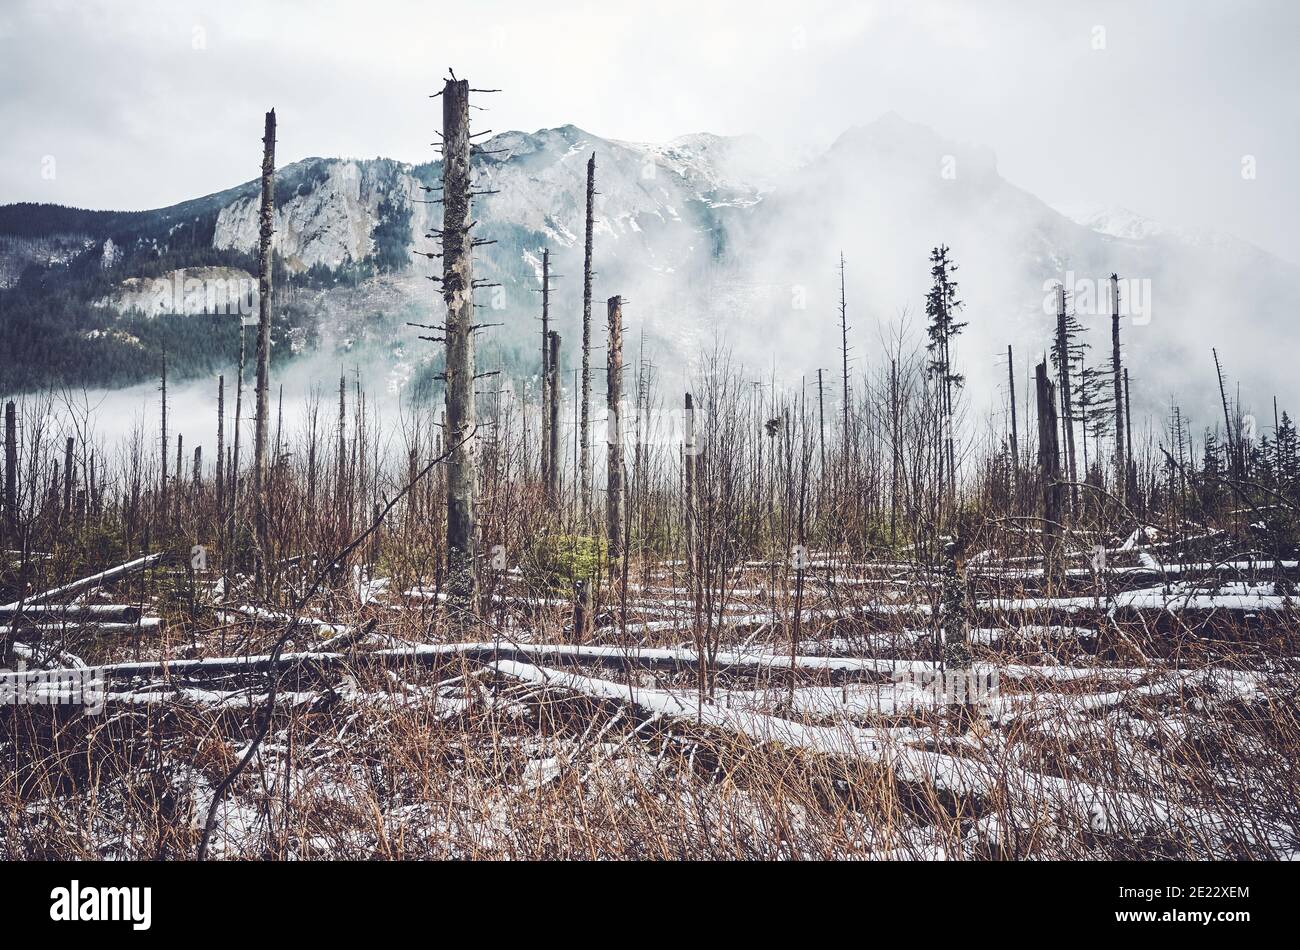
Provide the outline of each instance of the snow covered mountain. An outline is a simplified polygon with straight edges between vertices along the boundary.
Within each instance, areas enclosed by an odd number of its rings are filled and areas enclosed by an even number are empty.
[[[1083,209],[1060,209],[1065,214],[1081,226],[1098,233],[1127,240],[1141,241],[1157,236],[1171,233],[1172,229],[1160,223],[1136,213],[1126,208],[1094,205]]]
[[[487,227],[505,226],[521,234],[536,235],[555,251],[581,244],[586,160],[595,153],[599,179],[597,236],[617,241],[629,238],[650,256],[649,266],[673,267],[691,253],[691,244],[664,243],[658,237],[681,227],[713,230],[717,209],[753,207],[775,185],[785,168],[758,139],[689,135],[660,146],[600,139],[571,125],[532,133],[508,132],[489,139],[475,161],[480,191],[490,192],[474,202]],[[278,172],[276,224],[277,248],[290,272],[360,262],[374,252],[374,235],[385,201],[411,209],[412,252],[427,243],[419,238],[440,223],[441,207],[430,203],[420,186],[438,181],[438,164],[415,167],[385,160],[305,159]],[[240,197],[219,209],[212,245],[249,252],[257,245],[258,192],[247,185]]]
[[[586,160],[596,156],[595,311],[603,321],[603,298],[622,294],[628,328],[679,366],[722,342],[742,361],[792,380],[836,359],[839,253],[846,257],[848,308],[860,370],[903,315],[914,331],[921,331],[930,247],[945,242],[956,262],[968,328],[956,347],[974,407],[996,406],[1005,372],[994,356],[1015,345],[1020,379],[1049,343],[1051,283],[1065,279],[1099,355],[1108,344],[1107,294],[1096,292],[1113,271],[1125,279],[1123,306],[1132,309],[1124,335],[1138,399],[1157,409],[1173,394],[1208,420],[1212,345],[1261,406],[1276,392],[1286,400],[1300,396],[1289,353],[1270,342],[1290,337],[1285,293],[1300,277],[1296,267],[1236,239],[1163,227],[1128,211],[1095,211],[1074,221],[1001,178],[991,150],[948,140],[934,131],[892,114],[845,132],[825,153],[799,166],[785,160],[758,138],[693,134],[659,145],[606,140],[574,126],[492,136],[475,159],[479,234],[497,243],[479,249],[479,277],[502,286],[481,298],[499,322],[483,352],[526,364],[536,342],[541,249],[551,250],[554,319],[570,353],[579,324]],[[437,294],[426,280],[442,209],[425,189],[441,179],[438,162],[415,166],[394,161],[312,158],[284,167],[277,173],[277,247],[298,305],[314,313],[313,345],[327,351],[350,348],[359,338],[397,334],[384,342],[403,379],[436,348],[415,346],[402,321],[437,316]],[[0,273],[10,285],[32,263],[67,268],[78,258],[95,258],[98,275],[116,286],[94,292],[113,317],[142,292],[138,279],[156,276],[150,262],[247,268],[256,245],[258,189],[255,181],[161,211],[119,214],[33,206],[0,207]]]
[[[1051,286],[1065,281],[1083,326],[1090,328],[1093,359],[1104,359],[1109,347],[1108,276],[1117,272],[1122,280],[1122,336],[1137,401],[1159,413],[1175,395],[1198,424],[1214,424],[1219,405],[1210,347],[1217,347],[1229,375],[1243,380],[1243,403],[1264,407],[1275,392],[1293,403],[1300,391],[1286,347],[1273,344],[1295,339],[1286,294],[1300,275],[1300,269],[1245,242],[1225,235],[1192,233],[1113,217],[1077,223],[1001,177],[991,151],[951,140],[892,114],[843,134],[826,153],[790,175],[744,222],[743,234],[731,240],[737,258],[774,288],[760,317],[766,345],[776,352],[801,353],[810,334],[825,366],[836,350],[837,250],[846,254],[849,314],[859,352],[877,345],[905,312],[915,330],[923,326],[929,248],[944,242],[961,268],[957,275],[967,328],[957,342],[957,360],[969,379],[968,392],[975,407],[1002,406],[1006,345],[1014,345],[1020,383],[1051,341]],[[803,320],[790,304],[788,288],[799,285],[808,311]]]

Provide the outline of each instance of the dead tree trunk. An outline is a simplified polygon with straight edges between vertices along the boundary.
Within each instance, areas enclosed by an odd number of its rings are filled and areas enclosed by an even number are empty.
[[[649,371],[644,352],[644,329],[640,334],[636,382],[634,388],[635,413],[634,418],[634,459],[632,479],[636,481],[639,477],[644,440],[643,425],[645,421],[644,406],[648,392],[649,379],[648,375]]]
[[[589,526],[591,518],[592,473],[589,432],[590,374],[590,346],[592,279],[592,256],[593,240],[595,153],[593,152],[587,165],[585,236],[583,291],[583,314],[581,371],[580,466],[581,473],[580,478],[582,497],[581,510],[584,521]]]
[[[1018,437],[1018,431],[1014,376],[1013,347],[1009,344],[1007,348],[1009,395],[1011,434],[1011,450],[1013,470],[1013,477],[1018,476],[1020,467]]]
[[[1059,573],[1061,520],[1064,492],[1060,477],[1060,456],[1055,388],[1048,377],[1047,365],[1044,361],[1036,366],[1036,384],[1038,419],[1038,458],[1043,496],[1043,522],[1042,531],[1046,593],[1051,596]]]
[[[183,435],[178,433],[176,444],[175,470],[174,475],[175,488],[173,501],[174,505],[173,518],[178,528],[181,516],[181,505],[184,492],[182,455],[183,449]]]
[[[160,385],[161,401],[161,468],[160,491],[160,505],[162,514],[165,519],[168,509],[168,450],[167,415],[166,354],[164,349],[161,358],[161,381]]]
[[[548,362],[549,378],[546,384],[549,416],[547,427],[548,446],[547,451],[549,462],[546,492],[548,503],[553,509],[558,510],[560,505],[559,476],[560,463],[559,440],[559,358],[561,342],[560,334],[552,329],[549,333],[549,351]]]
[[[688,577],[694,577],[694,504],[697,448],[696,441],[697,437],[692,393],[686,392],[684,399],[683,465],[684,493],[684,510],[683,533],[685,544]]]
[[[346,376],[341,374],[339,390],[336,474],[336,505],[341,513],[345,497],[347,481],[347,471],[346,460],[347,454],[346,431]]]
[[[242,315],[239,332],[240,340],[237,374],[236,401],[233,430],[233,443],[229,467],[230,494],[229,505],[229,513],[232,520],[236,516],[239,500],[241,451],[242,399],[246,353],[245,327]]]
[[[613,296],[607,300],[608,326],[607,367],[607,499],[606,506],[609,556],[612,562],[622,557],[624,541],[622,534],[624,515],[623,444],[621,410],[623,362],[622,357],[622,329],[621,296]]]
[[[255,513],[255,564],[258,589],[265,589],[265,572],[268,556],[268,521],[266,492],[269,413],[270,339],[272,279],[272,243],[274,219],[274,186],[276,118],[272,109],[265,115],[264,148],[262,165],[259,240],[259,316],[257,346],[257,363],[253,482]]]
[[[541,357],[541,470],[544,490],[549,493],[550,480],[549,466],[554,464],[550,453],[549,425],[550,427],[549,406],[550,370],[549,341],[549,249],[543,249],[542,281],[542,319]]]
[[[75,441],[73,437],[67,437],[65,445],[63,483],[63,502],[62,511],[65,518],[70,516],[72,512],[73,494],[75,475],[73,460]]]
[[[1237,461],[1237,454],[1234,435],[1234,428],[1231,421],[1223,375],[1216,348],[1212,348],[1225,422],[1225,435],[1227,442],[1229,461],[1229,473],[1235,483],[1239,476]]]
[[[581,400],[575,397],[573,407],[573,424],[572,449],[573,481],[572,508],[573,515],[572,528],[575,534],[585,529],[579,522],[582,516],[582,509],[580,496],[580,455],[579,451],[580,413],[580,404]],[[573,391],[576,395],[581,389],[580,370],[576,367],[573,371]]]
[[[1066,295],[1064,285],[1058,284],[1057,336],[1057,346],[1059,362],[1059,380],[1065,442],[1066,458],[1069,474],[1069,480],[1073,483],[1077,482],[1077,472],[1074,437],[1069,342],[1069,334],[1066,311]],[[1072,510],[1077,507],[1077,488],[1072,487]]]
[[[818,367],[817,374],[818,403],[819,441],[820,472],[824,479],[826,466],[824,435],[825,428],[824,423],[824,400],[823,369]]]
[[[1125,426],[1126,416],[1122,410],[1123,404],[1120,334],[1120,306],[1118,276],[1112,272],[1111,279],[1112,329],[1112,373],[1115,425],[1116,467],[1117,479],[1116,490],[1121,503],[1125,501],[1127,481]]]
[[[442,235],[443,263],[442,294],[446,309],[445,335],[446,353],[445,388],[446,420],[444,434],[449,450],[447,508],[447,588],[450,606],[463,617],[473,613],[476,590],[475,551],[475,513],[476,471],[474,437],[476,425],[474,389],[475,380],[474,319],[471,222],[471,177],[468,80],[447,79],[443,92],[443,222]]]
[[[942,424],[947,465],[947,484],[948,506],[950,510],[955,509],[956,483],[955,457],[953,432],[954,418],[952,392],[953,387],[952,368],[950,353],[950,337],[945,337],[942,342],[942,399],[943,403]]]
[[[891,436],[891,513],[890,524],[891,546],[897,543],[897,525],[900,502],[899,488],[901,461],[901,429],[897,358],[891,358],[890,390]]]
[[[1126,474],[1127,484],[1127,495],[1131,497],[1137,494],[1137,484],[1136,469],[1131,412],[1131,390],[1127,366],[1123,369],[1124,387],[1124,422],[1126,434],[1127,456],[1127,462],[1128,466]]]
[[[578,644],[585,643],[589,638],[593,627],[591,586],[586,579],[580,579],[575,582],[574,589],[574,603],[572,641]]]
[[[219,521],[223,510],[225,497],[224,462],[225,451],[224,442],[224,375],[218,375],[218,420],[215,471],[215,487],[216,509]]]
[[[844,460],[847,471],[849,448],[851,396],[848,364],[849,364],[847,336],[845,279],[845,260],[841,252],[840,269],[841,283],[840,316],[842,343],[841,349],[842,357],[843,413],[843,444]]]
[[[192,479],[192,496],[195,503],[198,502],[201,489],[202,450],[201,445],[195,447],[194,451],[193,466],[191,475]]]
[[[17,527],[17,448],[16,425],[16,404],[11,400],[6,402],[5,413],[5,473],[4,496],[4,514],[7,531],[11,534],[15,532]]]
[[[274,489],[277,475],[282,458],[282,444],[281,440],[283,416],[283,382],[278,386],[277,420],[274,441],[274,449],[269,462],[271,477],[271,490]]]
[[[307,507],[309,512],[316,512],[317,476],[317,407],[313,404],[310,411],[310,426],[307,459]]]

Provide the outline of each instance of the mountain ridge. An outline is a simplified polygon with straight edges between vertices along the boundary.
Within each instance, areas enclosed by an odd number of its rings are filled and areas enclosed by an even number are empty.
[[[1266,337],[1277,329],[1282,289],[1299,275],[1289,263],[1236,238],[1208,239],[1131,216],[1129,232],[1118,217],[1076,221],[1000,176],[992,149],[948,139],[929,127],[888,112],[873,122],[848,128],[823,153],[801,163],[780,156],[759,137],[689,133],[660,144],[604,139],[573,124],[491,135],[474,161],[480,189],[495,192],[475,201],[486,234],[499,242],[482,253],[480,272],[504,291],[488,303],[507,323],[497,342],[504,361],[528,365],[541,246],[551,246],[557,328],[571,341],[576,327],[586,160],[597,154],[596,260],[598,296],[618,292],[631,299],[647,338],[690,359],[713,333],[755,366],[780,353],[791,363],[824,361],[833,348],[839,248],[849,257],[847,289],[858,332],[884,331],[904,308],[916,314],[926,290],[928,249],[944,242],[953,248],[971,327],[958,347],[976,354],[1002,350],[1009,341],[1027,353],[1043,349],[1046,282],[1072,274],[1094,282],[1113,272],[1150,282],[1152,311],[1126,333],[1136,374],[1157,391],[1178,389],[1170,365],[1186,364],[1192,345],[1219,338],[1230,367],[1250,365],[1248,347],[1221,323],[1229,284],[1247,290],[1235,300]],[[441,209],[421,190],[438,182],[440,163],[310,156],[277,170],[276,226],[282,286],[309,290],[317,308],[296,329],[317,341],[365,338],[351,317],[319,299],[335,288],[383,281],[388,321],[399,334],[402,317],[427,317],[436,300],[423,280]],[[0,207],[0,277],[13,291],[33,263],[28,296],[79,267],[99,279],[92,299],[102,300],[125,280],[170,275],[187,265],[249,269],[256,240],[257,181],[250,181],[153,211],[111,212],[26,204]],[[999,384],[985,357],[972,358],[971,391]],[[1261,385],[1276,389],[1290,377],[1265,358]],[[79,333],[100,328],[93,313],[79,317]],[[1170,335],[1161,328],[1180,325],[1191,332]]]

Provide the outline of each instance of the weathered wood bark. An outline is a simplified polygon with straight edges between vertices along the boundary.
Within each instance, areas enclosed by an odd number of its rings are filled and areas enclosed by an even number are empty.
[[[307,461],[307,502],[308,510],[314,512],[316,508],[317,484],[317,456],[318,450],[317,409],[314,404],[310,410],[310,426],[308,438]]]
[[[1123,409],[1123,381],[1121,363],[1120,324],[1120,304],[1118,280],[1117,274],[1111,274],[1112,335],[1112,372],[1115,430],[1116,490],[1121,502],[1125,501],[1127,485],[1126,443],[1125,437],[1126,415]]]
[[[624,519],[624,477],[623,439],[621,411],[623,366],[621,296],[612,296],[607,300],[608,330],[607,361],[607,494],[606,508],[609,558],[616,561],[623,556],[624,540],[622,534]]]
[[[891,359],[890,392],[891,432],[891,518],[890,523],[891,545],[897,542],[897,526],[900,503],[900,473],[902,460],[901,431],[901,419],[898,377],[898,361],[896,357]]]
[[[218,407],[217,412],[218,418],[215,472],[215,489],[216,507],[219,521],[224,510],[225,494],[225,482],[224,478],[225,470],[224,419],[224,375],[218,375]]]
[[[1126,496],[1130,499],[1137,494],[1137,478],[1131,414],[1131,392],[1128,371],[1126,366],[1123,371],[1124,383],[1124,422],[1126,434],[1127,456],[1127,472],[1126,476],[1128,481]]]
[[[17,530],[17,449],[16,426],[16,404],[11,400],[6,402],[5,413],[5,450],[4,519],[7,531],[10,535]]]
[[[165,519],[168,509],[168,444],[167,421],[167,395],[166,354],[165,349],[161,356],[161,380],[160,384],[161,402],[161,448],[160,506],[162,515]]]
[[[193,466],[191,475],[192,487],[192,497],[197,504],[201,486],[202,458],[202,450],[201,445],[195,447],[194,451]]]
[[[319,649],[279,655],[260,654],[121,663],[90,667],[94,673],[114,682],[165,676],[191,681],[307,666],[325,670],[346,665],[369,668],[417,665],[436,666],[463,659],[486,663],[511,660],[528,661],[540,658],[567,664],[579,663],[620,670],[658,669],[682,672],[697,669],[701,663],[749,676],[790,666],[789,656],[720,653],[706,660],[692,649],[597,646],[580,647],[572,644],[531,644],[524,646],[505,641],[426,644],[362,652],[329,652],[328,640]],[[799,656],[796,667],[822,673],[829,671],[834,680],[864,679],[869,682],[879,682],[881,674],[890,675],[890,660]],[[266,621],[280,626],[293,618],[265,610]],[[338,637],[345,637],[365,628],[330,626],[330,630],[342,630]],[[319,626],[322,622],[299,618],[298,627]]]
[[[1077,482],[1076,450],[1075,450],[1069,343],[1066,307],[1066,292],[1063,284],[1058,284],[1057,331],[1057,347],[1060,363],[1058,372],[1062,415],[1061,423],[1064,429],[1066,458],[1069,474],[1069,480],[1073,483]],[[1071,487],[1071,498],[1073,499],[1072,510],[1077,508],[1077,488]]]
[[[255,561],[258,587],[263,588],[266,582],[265,569],[269,556],[267,500],[267,450],[269,419],[270,333],[272,307],[272,244],[274,225],[274,189],[276,113],[272,110],[265,115],[264,148],[262,165],[259,240],[259,321],[258,325],[253,480],[255,515]]]
[[[847,319],[845,279],[845,260],[841,252],[840,261],[841,293],[839,305],[842,341],[841,350],[842,359],[843,413],[843,448],[846,479],[850,440],[850,424],[851,396],[849,370],[849,347],[847,341]]]
[[[582,498],[580,508],[584,520],[589,526],[591,516],[592,468],[590,453],[590,429],[589,425],[590,397],[590,351],[594,198],[595,153],[593,151],[587,166],[585,237],[583,291],[583,316],[581,370],[581,412],[579,437],[580,453],[580,481]]]
[[[550,466],[554,464],[550,451],[550,414],[549,407],[551,376],[550,370],[549,337],[549,249],[543,249],[542,286],[541,386],[541,472],[544,489],[549,499],[550,484]]]
[[[1060,478],[1061,474],[1055,387],[1048,377],[1047,362],[1042,362],[1036,368],[1036,384],[1038,419],[1038,459],[1043,497],[1043,522],[1042,531],[1044,554],[1045,587],[1050,597],[1059,576],[1061,519],[1064,493]]]
[[[1013,475],[1018,475],[1020,467],[1017,415],[1014,376],[1013,347],[1009,344],[1007,348],[1009,395],[1011,433],[1011,451],[1013,467]]]
[[[549,351],[548,362],[549,378],[547,382],[549,417],[547,431],[549,443],[547,451],[550,462],[546,490],[548,501],[552,508],[558,509],[560,502],[559,479],[560,462],[559,437],[559,361],[561,338],[557,331],[551,330],[549,334]]]
[[[684,398],[683,465],[684,495],[683,520],[683,535],[685,543],[688,577],[694,578],[694,522],[695,464],[698,448],[696,444],[697,435],[692,393],[686,392]]]
[[[644,495],[645,489],[644,463],[645,459],[643,426],[645,419],[645,410],[644,405],[648,395],[647,368],[644,355],[644,333],[642,330],[635,396],[635,411],[634,458],[632,472],[632,499],[633,515],[640,531],[643,524]]]
[[[1236,462],[1237,456],[1234,438],[1234,431],[1229,410],[1221,364],[1217,355],[1217,348],[1212,348],[1213,355],[1225,422],[1225,437],[1227,441],[1229,474],[1235,480],[1239,475]]]
[[[580,579],[575,582],[575,590],[573,618],[573,641],[578,644],[583,644],[590,638],[593,626],[591,585],[584,579]]]
[[[65,447],[63,481],[63,504],[62,509],[65,517],[72,514],[73,489],[75,480],[75,472],[73,460],[75,441],[73,437],[67,437]]]
[[[817,372],[818,406],[818,422],[819,428],[818,433],[820,464],[820,473],[823,478],[826,468],[825,445],[824,400],[823,369],[818,367]]]
[[[282,459],[282,443],[281,439],[283,416],[283,382],[278,386],[277,420],[274,441],[274,450],[270,458],[269,463],[271,482],[271,490],[273,490],[276,476]]]
[[[70,624],[139,623],[143,614],[139,607],[130,605],[39,605],[25,604],[20,607],[16,605],[0,605],[0,623],[10,625],[16,620],[22,620],[29,624],[43,624],[49,629],[55,630]]]
[[[245,328],[242,316],[239,332],[240,342],[236,386],[236,401],[234,418],[231,456],[228,467],[228,475],[230,484],[229,495],[229,517],[232,521],[236,514],[239,501],[241,450],[242,406],[242,395],[244,387],[244,375],[246,359],[246,347]]]
[[[345,498],[347,479],[347,469],[346,462],[347,452],[346,429],[346,375],[340,375],[339,395],[335,487],[336,506],[341,510]]]
[[[184,492],[182,455],[183,449],[183,435],[178,433],[176,444],[175,469],[174,474],[175,488],[173,501],[174,505],[174,520],[178,526],[181,514],[181,503]]]
[[[69,597],[82,592],[145,570],[156,563],[164,556],[161,552],[132,560],[123,564],[64,585],[24,598],[21,602],[24,606],[41,604],[58,598]],[[4,610],[18,609],[20,602],[16,601],[0,608]],[[88,607],[79,609],[94,609]]]
[[[445,380],[446,423],[444,433],[450,456],[447,467],[447,588],[450,606],[463,617],[473,613],[476,597],[475,542],[475,509],[476,475],[474,435],[476,424],[474,385],[475,381],[474,322],[471,221],[471,177],[468,81],[448,79],[443,89],[443,263],[442,294],[447,312],[445,324],[446,361]]]

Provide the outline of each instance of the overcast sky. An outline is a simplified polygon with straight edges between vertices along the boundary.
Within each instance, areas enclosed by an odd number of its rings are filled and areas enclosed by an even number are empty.
[[[278,108],[280,164],[311,155],[428,160],[440,113],[428,97],[451,66],[478,86],[503,88],[477,117],[479,128],[527,130],[572,123],[604,137],[659,142],[687,132],[755,133],[796,151],[823,148],[845,129],[893,110],[953,138],[994,148],[1003,176],[1059,208],[1114,204],[1170,224],[1225,230],[1300,263],[1300,55],[1300,4],[1293,2],[910,2],[655,0],[648,2],[331,2],[79,2],[0,0],[0,203],[33,199],[99,208],[147,209],[206,194],[257,176],[263,111]],[[1256,178],[1243,178],[1243,157],[1252,155]]]

